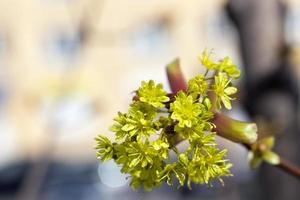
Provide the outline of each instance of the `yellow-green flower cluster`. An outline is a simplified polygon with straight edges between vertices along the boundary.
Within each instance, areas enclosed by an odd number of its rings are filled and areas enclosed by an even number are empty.
[[[199,75],[194,78],[190,80],[189,81],[188,86],[188,90],[193,97],[195,98],[199,95],[205,95],[207,91],[208,85],[208,83],[206,81],[204,76],[203,75]]]
[[[162,84],[155,85],[154,81],[152,80],[151,79],[148,83],[144,81],[142,81],[141,86],[138,91],[139,100],[150,105],[151,105],[156,108],[160,108],[164,107],[164,103],[169,101],[169,99],[166,95],[166,93],[163,89],[163,88]]]
[[[113,159],[121,168],[121,172],[128,174],[131,178],[131,185],[135,190],[142,186],[146,190],[150,190],[161,185],[164,181],[171,186],[176,180],[181,186],[186,184],[190,187],[191,183],[211,185],[211,181],[216,179],[222,181],[222,177],[231,175],[230,171],[231,165],[226,158],[226,150],[220,150],[217,146],[213,129],[215,126],[212,121],[216,107],[221,110],[222,104],[228,109],[232,108],[230,102],[233,98],[232,95],[236,92],[236,88],[232,87],[231,82],[231,78],[237,78],[239,72],[229,59],[225,58],[219,62],[215,62],[211,60],[209,55],[204,52],[201,57],[202,64],[207,68],[207,72],[203,75],[199,75],[189,81],[188,86],[186,91],[180,91],[176,94],[172,94],[168,95],[161,84],[156,84],[151,80],[148,82],[143,81],[134,98],[126,114],[119,112],[110,130],[115,133],[115,142],[111,142],[106,137],[99,135],[96,139],[97,158],[103,161]],[[188,141],[189,145],[185,151],[179,151],[176,147],[177,144],[184,140]],[[170,158],[170,151],[174,151],[177,159]],[[211,98],[212,93],[216,98]]]
[[[212,53],[208,53],[206,52],[208,51],[204,50],[199,58],[202,64],[206,69],[211,70],[215,70],[217,71],[226,73],[228,77],[236,79],[240,77],[240,71],[239,71],[237,66],[233,64],[233,63],[229,57],[226,57],[221,60],[222,61],[217,62],[213,61],[211,57]]]
[[[218,110],[222,108],[222,104],[224,105],[226,109],[230,109],[232,108],[231,104],[231,100],[235,99],[231,96],[233,95],[237,92],[237,88],[233,87],[231,81],[240,77],[240,72],[237,67],[237,66],[233,64],[230,58],[228,57],[223,58],[220,62],[216,62],[211,59],[211,54],[209,54],[205,51],[203,51],[203,52],[200,58],[199,58],[202,64],[207,70],[206,74],[208,74],[210,70],[214,75],[214,82],[211,89],[215,95],[216,97],[215,101]]]
[[[230,101],[234,99],[231,97],[229,97],[237,92],[237,88],[230,86],[229,86],[231,82],[228,79],[225,74],[221,73],[219,73],[219,74],[215,76],[215,82],[213,86],[212,87],[213,90],[216,95],[216,103],[218,108],[221,108],[221,101],[225,107],[225,108],[230,109],[232,108],[231,103]]]
[[[193,124],[195,124],[198,120],[200,114],[202,113],[201,104],[197,103],[194,103],[192,96],[188,95],[187,95],[183,92],[179,92],[174,103],[172,103],[170,107],[170,111],[172,111],[171,118],[177,121],[178,122],[177,126],[182,127],[182,128],[187,127],[191,128]]]

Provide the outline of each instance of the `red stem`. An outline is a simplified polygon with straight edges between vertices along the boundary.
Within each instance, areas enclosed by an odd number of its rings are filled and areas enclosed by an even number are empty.
[[[167,75],[171,89],[172,93],[176,93],[181,90],[184,91],[188,90],[187,89],[187,84],[181,70],[180,66],[180,62],[178,58],[172,62],[169,64],[168,64],[166,69],[167,71]]]

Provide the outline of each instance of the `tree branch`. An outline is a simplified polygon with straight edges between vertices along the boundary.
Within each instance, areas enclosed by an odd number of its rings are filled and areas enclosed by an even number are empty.
[[[294,164],[287,160],[286,160],[280,156],[280,163],[277,165],[271,165],[281,170],[294,177],[300,181],[300,168]],[[251,146],[248,144],[243,144],[243,145],[247,150],[251,151]]]

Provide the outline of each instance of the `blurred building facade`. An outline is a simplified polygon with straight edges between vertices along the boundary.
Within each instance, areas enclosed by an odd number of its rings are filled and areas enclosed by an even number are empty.
[[[135,1],[53,0],[26,0],[22,1],[0,0],[0,52],[2,101],[3,125],[13,133],[2,131],[8,155],[1,160],[23,157],[34,158],[39,157],[45,146],[55,137],[55,147],[54,156],[61,159],[71,156],[75,159],[89,158],[94,160],[93,143],[93,138],[99,131],[106,132],[113,116],[119,110],[126,110],[126,106],[131,97],[131,93],[143,79],[153,79],[160,82],[166,83],[164,66],[177,56],[181,57],[185,75],[190,76],[197,71],[201,71],[197,57],[204,48],[215,48],[219,55],[230,55],[238,60],[237,47],[234,40],[235,34],[226,18],[222,8],[224,1],[194,1],[187,3],[172,0],[164,1]]]

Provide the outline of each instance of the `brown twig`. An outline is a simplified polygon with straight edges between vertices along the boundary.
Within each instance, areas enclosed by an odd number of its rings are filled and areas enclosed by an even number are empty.
[[[277,165],[271,165],[281,170],[294,177],[300,181],[300,168],[294,164],[289,161],[284,159],[281,156],[280,159],[280,163]],[[248,144],[243,144],[243,145],[247,150],[251,151],[251,146]]]
[[[278,168],[279,169],[280,169],[293,176],[299,180],[300,180],[300,168],[296,166],[289,161],[281,158],[280,161],[281,162],[277,165],[274,166]]]

